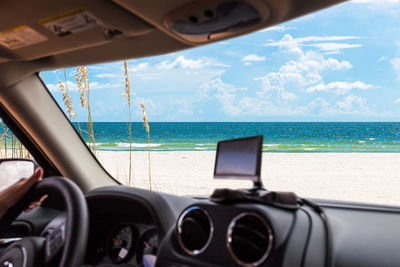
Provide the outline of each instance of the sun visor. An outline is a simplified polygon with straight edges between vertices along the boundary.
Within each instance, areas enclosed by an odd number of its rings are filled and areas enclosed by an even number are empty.
[[[51,56],[90,47],[98,46],[111,42],[114,38],[121,37],[129,38],[146,34],[154,30],[154,27],[110,1],[101,1],[83,2],[76,0],[60,1],[55,4],[48,1],[30,2],[9,1],[8,5],[0,10],[0,14],[3,19],[0,29],[0,62],[30,60]]]

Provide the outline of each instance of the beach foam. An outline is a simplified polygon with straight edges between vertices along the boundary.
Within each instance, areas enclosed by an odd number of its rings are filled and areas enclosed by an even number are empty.
[[[147,148],[148,146],[153,147],[159,147],[163,144],[151,143],[150,144],[144,143],[132,143],[132,147],[143,148]],[[118,143],[116,144],[120,147],[130,147],[130,143]]]
[[[280,145],[282,144],[263,144],[264,147],[275,147]]]

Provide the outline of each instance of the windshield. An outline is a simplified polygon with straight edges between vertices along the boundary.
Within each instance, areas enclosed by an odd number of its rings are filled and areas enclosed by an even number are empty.
[[[220,140],[257,135],[264,135],[262,170],[262,179],[266,188],[272,190],[293,191],[304,197],[347,200],[391,204],[399,204],[400,158],[400,95],[399,12],[398,1],[371,1],[364,0],[346,3],[238,38],[161,56],[49,71],[40,75],[80,135],[110,174],[123,184],[181,195],[208,195],[216,188],[249,188],[252,182],[213,180],[216,143]]]

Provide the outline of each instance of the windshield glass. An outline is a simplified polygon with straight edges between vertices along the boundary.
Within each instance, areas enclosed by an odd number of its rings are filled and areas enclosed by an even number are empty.
[[[182,195],[208,195],[216,188],[228,187],[235,188],[252,186],[250,181],[225,181],[212,179],[217,141],[226,139],[257,135],[264,135],[262,175],[265,187],[270,190],[293,191],[302,196],[307,197],[393,204],[400,204],[400,122],[400,93],[398,89],[400,78],[400,27],[398,1],[373,1],[361,0],[346,3],[238,38],[166,55],[44,72],[41,77],[78,132],[111,175],[123,184]]]

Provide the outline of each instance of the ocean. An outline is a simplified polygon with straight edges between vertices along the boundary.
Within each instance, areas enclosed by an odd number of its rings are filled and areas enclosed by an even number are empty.
[[[400,152],[400,122],[150,122],[150,145],[151,151],[212,151],[216,149],[217,141],[222,140],[257,135],[264,135],[263,152],[296,152],[301,153],[324,152]],[[129,150],[128,122],[94,122],[93,126],[95,134],[96,146],[98,150],[121,151]],[[141,122],[132,122],[132,146],[135,151],[146,151],[148,146],[146,131]],[[81,122],[81,127],[85,128],[86,124]],[[77,124],[73,123],[77,130]]]

